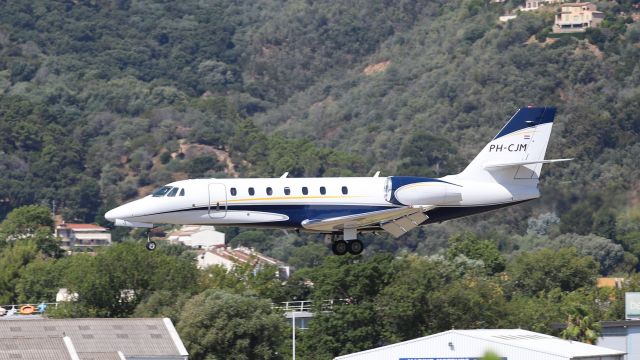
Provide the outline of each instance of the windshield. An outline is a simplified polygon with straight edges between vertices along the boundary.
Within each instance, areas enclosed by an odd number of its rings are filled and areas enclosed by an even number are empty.
[[[178,187],[174,187],[167,195],[169,197],[174,197],[177,193],[179,189]]]
[[[165,186],[163,187],[162,187],[153,192],[152,195],[154,197],[161,197],[165,195],[172,187],[170,186]]]

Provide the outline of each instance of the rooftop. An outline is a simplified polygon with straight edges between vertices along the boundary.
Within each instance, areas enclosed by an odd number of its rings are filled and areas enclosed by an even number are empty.
[[[125,356],[161,357],[165,359],[181,359],[186,358],[187,352],[174,327],[169,319],[155,318],[141,318],[95,319],[43,319],[0,321],[0,341],[14,341],[18,338],[30,338],[42,341],[47,339],[65,336],[69,337],[81,359],[88,360],[116,359],[117,353],[122,352]],[[47,357],[50,359],[59,357]]]
[[[107,229],[98,225],[94,224],[72,223],[62,223],[57,227],[60,228],[67,228],[76,231],[106,231]]]
[[[578,3],[566,3],[562,4],[562,7],[579,7],[593,4],[589,2],[580,2]]]
[[[423,341],[433,338],[454,334],[460,336],[482,340],[494,343],[498,343],[506,346],[510,346],[567,358],[596,357],[624,355],[624,352],[596,346],[574,341],[565,340],[552,336],[520,329],[478,329],[474,330],[452,330],[432,335],[357,353],[359,355],[363,355],[364,353],[377,351]],[[348,359],[351,355],[344,355],[335,359]]]
[[[61,336],[57,337],[36,337],[14,338],[0,338],[0,360],[13,360],[17,359],[44,360],[54,359],[59,360],[73,360],[77,353],[70,344],[69,339]]]

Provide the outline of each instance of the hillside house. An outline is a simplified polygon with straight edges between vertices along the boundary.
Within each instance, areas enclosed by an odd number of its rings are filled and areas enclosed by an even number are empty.
[[[198,249],[205,249],[214,246],[224,246],[225,242],[225,234],[215,230],[215,226],[185,225],[179,229],[171,232],[166,236],[171,243],[181,243],[187,246]]]
[[[221,246],[208,249],[197,256],[197,264],[198,268],[203,269],[215,265],[220,265],[224,267],[229,271],[233,269],[234,266],[239,265],[250,264],[254,267],[254,271],[258,271],[269,265],[277,267],[278,274],[277,275],[279,279],[284,280],[288,278],[291,272],[290,267],[281,261],[267,256],[258,252],[254,249],[240,246],[234,249]]]
[[[72,223],[65,223],[63,222],[56,225],[54,235],[61,238],[62,242],[61,246],[63,249],[84,248],[90,248],[98,246],[110,246],[112,242],[111,233],[105,228],[94,224]]]
[[[595,4],[587,2],[582,2],[580,3],[565,3],[560,7],[560,11],[556,14],[555,21],[553,28],[553,33],[569,33],[584,32],[587,28],[594,27],[598,27],[604,18],[604,14],[598,10]]]
[[[562,0],[526,0],[524,6],[520,7],[519,10],[524,11],[531,11],[538,10],[541,6],[550,5],[558,3],[561,3]]]

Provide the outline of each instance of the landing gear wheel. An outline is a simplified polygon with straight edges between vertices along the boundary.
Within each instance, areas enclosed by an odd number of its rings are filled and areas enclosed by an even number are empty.
[[[147,250],[152,251],[156,249],[156,243],[152,241],[148,241],[145,246]]]
[[[358,240],[353,240],[348,242],[348,252],[353,255],[358,255],[362,253],[363,249],[363,245],[362,241]]]
[[[346,241],[342,240],[339,240],[332,243],[332,250],[335,255],[345,255],[347,252],[349,247]]]

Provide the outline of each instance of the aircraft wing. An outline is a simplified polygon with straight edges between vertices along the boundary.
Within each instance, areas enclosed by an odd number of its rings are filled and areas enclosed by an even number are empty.
[[[381,226],[384,230],[392,234],[393,236],[398,237],[418,226],[429,218],[424,212],[430,208],[426,207],[417,207],[407,206],[359,214],[336,217],[324,219],[309,219],[302,222],[302,226],[306,229],[310,230],[331,232],[336,231],[341,231],[346,228],[349,229],[355,229],[375,225]]]

